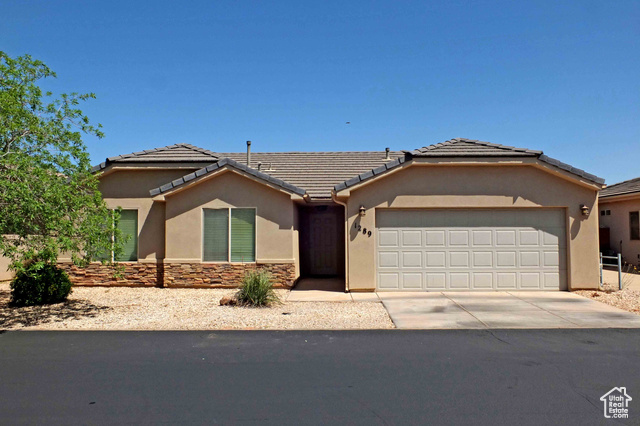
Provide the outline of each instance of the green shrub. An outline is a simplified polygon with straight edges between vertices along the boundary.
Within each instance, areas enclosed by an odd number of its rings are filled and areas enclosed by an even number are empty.
[[[272,276],[267,271],[252,271],[254,270],[246,272],[240,289],[236,295],[239,304],[251,306],[268,306],[273,303],[278,303],[280,301],[273,288]]]
[[[64,301],[71,292],[72,285],[66,272],[51,264],[34,264],[17,273],[11,284],[11,304],[15,306],[26,306],[59,303]]]

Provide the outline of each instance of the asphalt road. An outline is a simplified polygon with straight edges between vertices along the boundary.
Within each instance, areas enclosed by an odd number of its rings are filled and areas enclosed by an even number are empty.
[[[18,424],[344,424],[541,425],[640,424],[640,330],[599,330],[419,331],[292,331],[138,332],[7,332],[0,334],[0,424]],[[632,398],[629,421],[604,420],[601,396],[615,386],[625,386]]]

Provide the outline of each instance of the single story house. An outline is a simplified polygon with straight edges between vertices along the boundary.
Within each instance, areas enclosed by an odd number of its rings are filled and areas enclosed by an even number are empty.
[[[600,219],[600,247],[603,252],[610,251],[616,253],[621,253],[624,261],[631,264],[640,265],[640,177],[608,186],[599,193]]]
[[[116,280],[106,266],[97,263],[84,270],[63,263],[76,283],[90,285],[120,284],[201,287],[236,286],[247,268],[263,268],[271,271],[278,286],[291,287],[300,277],[336,277],[344,279],[345,291],[407,291],[568,290],[598,287],[598,193],[605,181],[536,151],[459,138],[409,151],[250,153],[250,142],[245,153],[218,153],[183,143],[109,158],[94,169],[100,176],[100,189],[109,207],[122,207],[121,229],[132,236],[120,260],[125,268],[124,275]]]

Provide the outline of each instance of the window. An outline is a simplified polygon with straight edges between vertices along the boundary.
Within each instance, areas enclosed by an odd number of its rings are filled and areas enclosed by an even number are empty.
[[[114,259],[114,255],[113,251],[104,255],[100,256],[100,260],[131,261],[136,261],[138,258],[138,210],[121,210],[120,219],[118,225],[118,227],[123,237],[130,236],[124,245],[122,253]]]
[[[252,208],[232,208],[230,209],[204,209],[203,220],[203,260],[217,262],[255,262],[255,224],[256,210]]]
[[[608,216],[612,213],[611,212],[610,210],[601,210],[601,216],[606,216],[604,215]]]
[[[629,212],[630,232],[630,239],[633,240],[640,240],[640,212],[635,211],[637,212]]]
[[[138,258],[137,248],[138,250],[138,231],[137,210],[122,210],[121,213],[118,228],[123,236],[131,236],[124,245],[122,253],[114,260],[121,261],[136,261]]]

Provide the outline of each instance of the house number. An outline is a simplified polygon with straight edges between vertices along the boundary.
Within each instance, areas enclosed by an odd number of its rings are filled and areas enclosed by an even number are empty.
[[[370,230],[368,232],[366,228],[362,228],[362,226],[356,223],[354,223],[354,228],[355,228],[359,231],[357,232],[362,232],[363,235],[368,235],[366,236],[371,237],[372,233]]]

